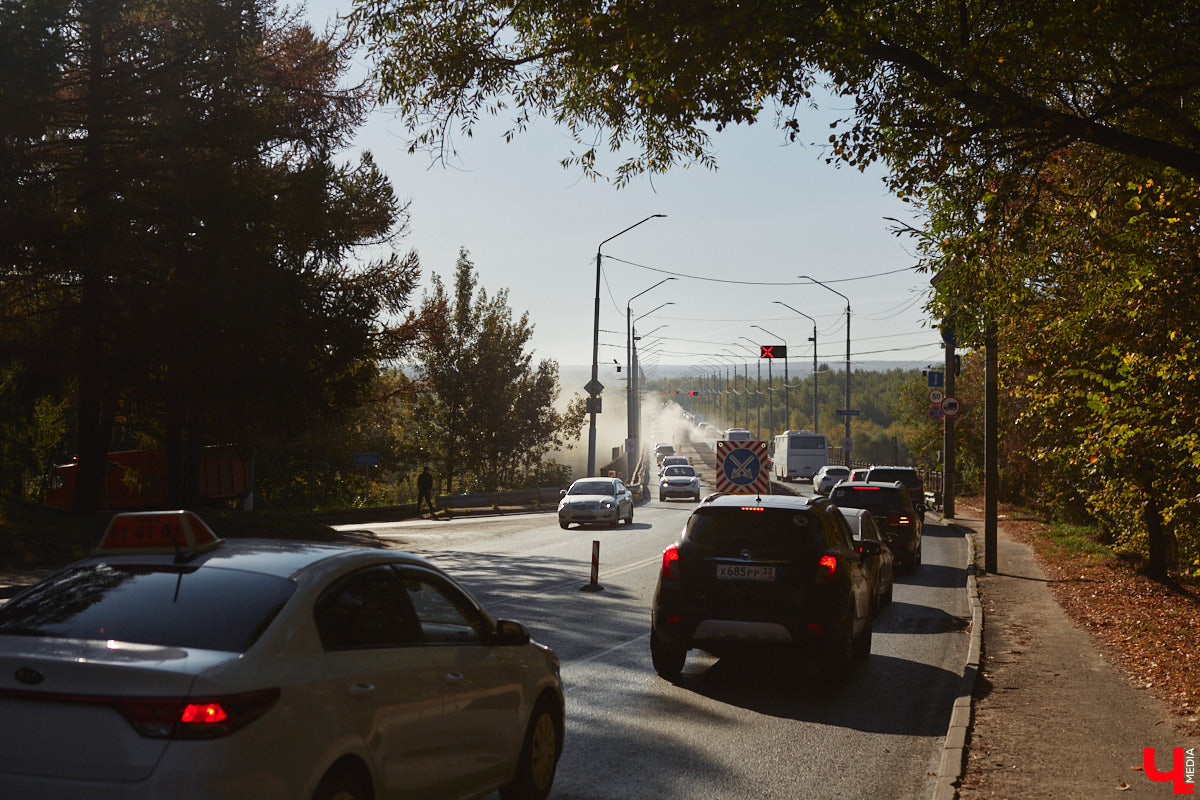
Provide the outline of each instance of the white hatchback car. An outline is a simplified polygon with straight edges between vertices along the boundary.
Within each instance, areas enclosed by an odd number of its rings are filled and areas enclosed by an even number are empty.
[[[849,467],[833,465],[827,465],[820,468],[814,476],[813,481],[814,492],[818,495],[827,495],[839,483],[848,479],[850,474]]]
[[[577,479],[568,490],[563,490],[558,509],[559,526],[565,530],[571,523],[615,525],[622,520],[627,524],[632,524],[634,503],[632,493],[619,478],[594,477]]]
[[[429,561],[400,551],[280,540],[221,540],[190,511],[117,514],[98,552],[17,594],[0,611],[0,798],[267,798],[476,797],[497,788],[506,797],[546,798],[563,744],[563,694],[557,657],[514,621],[494,621],[463,588]]]

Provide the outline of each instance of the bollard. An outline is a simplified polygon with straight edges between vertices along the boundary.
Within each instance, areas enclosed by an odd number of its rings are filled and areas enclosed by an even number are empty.
[[[603,591],[603,588],[598,582],[599,555],[600,543],[597,539],[592,541],[592,549],[590,583],[580,587],[580,591],[590,591],[594,592]]]

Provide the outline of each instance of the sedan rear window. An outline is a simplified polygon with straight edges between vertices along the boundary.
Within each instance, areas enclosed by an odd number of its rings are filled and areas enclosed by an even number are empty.
[[[78,566],[51,578],[0,608],[0,635],[21,635],[119,641],[151,645],[245,652],[261,635],[296,588],[291,581],[273,576],[228,569],[147,565],[114,565],[101,563]]]

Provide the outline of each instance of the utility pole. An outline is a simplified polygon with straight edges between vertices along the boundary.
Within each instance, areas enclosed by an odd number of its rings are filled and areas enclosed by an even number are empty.
[[[995,323],[989,321],[985,341],[985,488],[985,570],[989,573],[997,573],[997,524],[999,479],[998,472],[998,428],[997,424],[998,414],[997,402],[998,398],[997,381],[998,366],[997,335]]]
[[[955,518],[955,478],[956,464],[955,441],[955,416],[944,416],[944,423],[942,503],[943,502],[943,518],[951,519]],[[954,396],[957,361],[955,352],[956,344],[956,332],[954,328],[952,315],[948,315],[942,322],[941,334],[945,347],[945,376],[944,381],[946,396]]]

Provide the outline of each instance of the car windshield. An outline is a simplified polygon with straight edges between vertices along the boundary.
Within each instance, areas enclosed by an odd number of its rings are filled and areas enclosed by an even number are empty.
[[[666,469],[665,474],[667,476],[680,476],[693,477],[695,473],[694,469],[689,466],[671,466]]]
[[[608,481],[587,481],[574,483],[568,493],[571,495],[607,495],[611,496],[615,494],[615,484]]]
[[[850,474],[848,468],[828,468],[824,473],[826,477],[844,477]]]
[[[848,487],[844,485],[835,487],[830,498],[837,505],[844,507],[866,509],[874,514],[884,514],[892,510],[895,506],[895,490],[877,487]]]
[[[22,635],[117,641],[162,646],[243,652],[260,636],[292,594],[296,584],[283,578],[238,570],[157,565],[114,565],[98,563],[78,566],[52,577],[0,608],[0,635]]]

